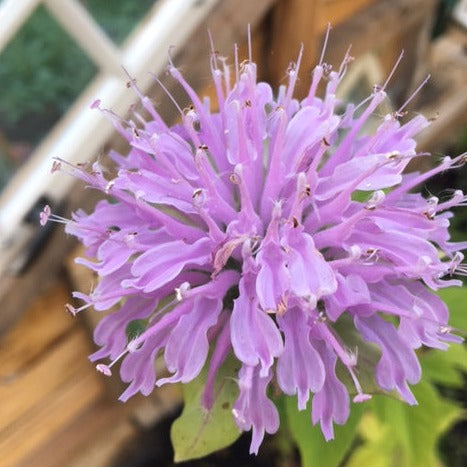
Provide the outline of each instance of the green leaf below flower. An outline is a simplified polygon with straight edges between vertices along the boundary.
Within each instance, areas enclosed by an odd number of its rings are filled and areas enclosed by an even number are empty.
[[[203,457],[230,445],[241,435],[233,419],[232,412],[233,403],[238,396],[238,387],[235,379],[238,372],[238,362],[233,359],[229,359],[220,368],[217,375],[214,393],[215,399],[212,409],[208,412],[201,406],[201,397],[205,387],[207,373],[206,369],[193,381],[183,386],[184,406],[182,414],[173,424],[171,430],[171,438],[175,454],[175,463]]]
[[[345,457],[349,450],[357,434],[356,427],[362,415],[364,408],[364,404],[353,404],[351,408],[351,413],[349,418],[345,425],[334,425],[335,439],[327,442],[323,435],[319,424],[312,426],[309,404],[307,409],[302,411],[298,411],[296,398],[290,397],[285,397],[285,412],[287,419],[287,424],[293,439],[296,443],[300,453],[301,459],[301,465],[304,467],[318,467],[322,466],[331,467],[337,467]]]
[[[387,397],[377,396],[368,404],[373,409],[362,420],[359,432],[363,439],[363,443],[355,449],[345,467],[359,467],[365,465],[380,467],[390,467],[396,465],[402,467],[422,466],[427,467],[438,467],[440,463],[437,454],[437,443],[440,435],[462,416],[462,410],[452,403],[441,397],[430,383],[423,381],[413,388],[414,394],[418,401],[419,406],[410,406]]]
[[[441,299],[445,302],[449,309],[450,315],[449,324],[454,327],[463,331],[467,330],[467,305],[466,307],[467,300],[467,285],[462,287],[453,287],[442,289],[437,292]]]

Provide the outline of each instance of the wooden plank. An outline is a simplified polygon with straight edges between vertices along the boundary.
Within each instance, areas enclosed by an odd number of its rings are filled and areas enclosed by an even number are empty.
[[[105,466],[110,465],[110,461],[117,456],[123,444],[137,436],[141,431],[153,425],[181,403],[181,388],[176,385],[168,385],[156,389],[150,397],[137,395],[124,404],[114,399],[100,397],[59,430],[56,434],[27,455],[21,463],[25,467],[59,467],[63,466],[72,467]]]
[[[81,463],[88,462],[86,466],[93,466],[108,465],[105,461],[110,459],[120,447],[122,443],[136,435],[136,428],[126,416],[132,404],[122,404],[117,401],[110,401],[104,398],[100,398],[77,416],[66,426],[61,429],[53,438],[49,440],[22,461],[22,465],[29,467],[60,467],[65,465],[69,467]]]
[[[0,400],[4,401],[8,400],[8,404],[1,404],[0,409],[0,433],[8,427],[19,418],[27,414],[33,407],[41,404],[44,398],[71,379],[75,378],[76,371],[81,370],[83,361],[86,367],[92,369],[85,357],[89,349],[87,338],[82,330],[77,329],[64,340],[59,342],[45,354],[33,365],[15,377],[0,386]]]
[[[64,256],[74,242],[72,238],[64,234],[63,226],[57,226],[51,233],[50,238],[38,245],[37,255],[30,265],[27,271],[17,276],[5,276],[0,279],[0,298],[2,305],[2,312],[0,318],[0,336],[5,333],[28,308],[36,297],[45,291],[55,281]]]
[[[58,282],[47,290],[42,296],[37,299],[22,319],[0,342],[0,354],[2,362],[0,369],[0,380],[4,384],[20,376],[24,369],[38,360],[42,353],[70,331],[75,323],[72,317],[65,312],[64,305],[70,298],[68,288],[62,283]],[[11,293],[18,293],[17,290]]]
[[[445,150],[447,145],[452,144],[452,139],[456,132],[463,129],[465,130],[467,114],[467,82],[462,85],[447,89],[443,99],[421,109],[421,112],[428,117],[433,116],[435,119],[431,126],[424,131],[418,138],[418,149],[422,151],[425,150],[434,153]]]
[[[319,7],[319,2],[306,0],[279,0],[273,11],[270,36],[271,40],[271,52],[269,56],[269,80],[275,87],[285,82],[287,69],[291,61],[295,61],[302,43],[304,50],[300,71],[301,80],[297,80],[296,89],[296,96],[304,96],[309,85],[309,77],[316,59],[317,41],[318,36],[316,28],[317,14]]]
[[[349,19],[365,7],[376,1],[377,0],[320,0],[317,12],[316,26],[318,34],[323,33],[327,28],[329,22],[333,28],[334,27]]]
[[[420,23],[421,19],[425,19],[432,10],[435,0],[379,0],[365,8],[350,21],[344,22],[333,29],[330,40],[332,46],[327,48],[326,61],[335,66],[340,63],[348,47],[352,44],[352,55],[356,57],[361,56],[368,51],[387,47],[390,42],[403,31],[407,30],[415,25]]]
[[[37,364],[9,383],[0,386],[0,400],[9,402],[0,406],[0,452],[2,452],[2,464],[6,467],[16,465],[33,450],[54,436],[66,424],[103,394],[103,386],[100,378],[85,357],[89,349],[87,339],[83,330],[77,328],[69,337],[52,348]]]
[[[418,136],[418,146],[420,150],[443,153],[447,147],[452,146],[455,135],[466,128],[467,108],[467,58],[465,52],[467,45],[467,35],[455,27],[451,27],[445,34],[434,42],[432,47],[430,66],[432,73],[432,77],[421,94],[422,107],[420,111],[429,118],[434,118],[433,123]]]
[[[302,43],[304,47],[304,53],[301,66],[300,75],[302,79],[296,83],[296,96],[304,96],[308,90],[310,73],[317,60],[317,55],[321,46],[321,37],[329,23],[333,27],[344,21],[348,20],[360,10],[375,0],[320,0],[311,2],[307,0],[280,0],[274,9],[272,21],[271,46],[272,51],[269,64],[270,78],[274,85],[283,84],[286,72],[289,62],[294,61]]]
[[[335,28],[331,32],[330,42],[332,46],[327,48],[326,61],[335,68],[339,66],[347,48],[351,45],[351,53],[357,60],[368,53],[372,53],[382,65],[383,75],[387,76],[393,67],[400,53],[404,50],[404,56],[387,87],[393,107],[398,108],[427,74],[426,66],[428,57],[429,34],[436,5],[435,0],[381,0],[369,5],[353,17],[352,21],[345,22]]]

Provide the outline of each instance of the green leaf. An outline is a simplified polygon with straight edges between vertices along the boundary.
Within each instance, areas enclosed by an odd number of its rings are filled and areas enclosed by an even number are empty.
[[[395,392],[384,391],[377,385],[374,377],[376,366],[381,357],[381,351],[378,346],[372,343],[365,341],[355,327],[351,318],[346,314],[341,316],[334,326],[334,328],[340,339],[346,347],[358,353],[357,364],[355,369],[360,383],[364,392],[370,394],[385,394],[396,399],[400,399],[399,395]],[[336,366],[336,373],[339,379],[346,387],[350,395],[353,396],[357,393],[354,383],[346,367],[345,367],[339,359]]]
[[[144,332],[147,326],[147,320],[141,319],[137,319],[129,322],[126,328],[126,334],[128,341],[134,340],[135,339],[141,334]]]
[[[440,463],[437,453],[437,442],[441,435],[457,420],[462,416],[462,409],[442,398],[430,383],[423,381],[413,388],[414,394],[418,401],[419,406],[410,406],[387,397],[379,396],[374,397],[370,404],[375,418],[373,422],[377,429],[373,428],[370,435],[363,425],[360,431],[365,440],[363,444],[355,450],[348,462],[347,467],[363,465],[379,452],[383,459],[378,463],[369,462],[368,465],[410,467],[421,464],[425,467],[438,467]]]
[[[201,397],[205,387],[207,373],[206,369],[193,381],[183,386],[183,390],[185,406],[181,415],[172,425],[171,432],[171,438],[175,454],[174,462],[179,462],[203,457],[231,444],[241,435],[233,419],[232,412],[233,404],[238,395],[238,387],[235,379],[238,372],[238,362],[233,359],[228,359],[217,373],[214,393],[215,401],[211,410],[207,412],[201,407]]]
[[[352,192],[351,197],[352,200],[355,201],[363,203],[367,201],[372,193],[368,191],[356,190]]]
[[[354,404],[351,408],[351,413],[349,418],[345,425],[334,425],[335,439],[327,442],[322,433],[319,424],[312,426],[311,417],[309,408],[303,411],[298,411],[297,406],[296,397],[285,397],[285,412],[287,419],[287,424],[293,439],[297,444],[300,454],[303,467],[319,467],[324,466],[329,467],[338,466],[347,454],[357,433],[356,426],[363,412],[364,408],[363,404]]]
[[[379,467],[392,467],[392,454],[396,446],[395,439],[389,437],[390,429],[378,420],[378,418],[369,410],[362,418],[359,427],[359,433],[365,442],[358,447],[352,452],[351,456],[345,464],[345,467],[360,467],[364,466]]]
[[[467,348],[463,345],[451,344],[448,350],[444,351],[440,351],[436,349],[426,351],[420,354],[420,360],[422,367],[424,377],[434,382],[453,387],[461,387],[464,382],[460,369],[467,373]]]
[[[453,287],[442,289],[437,292],[440,297],[448,306],[450,313],[450,317],[449,324],[452,326],[464,331],[467,331],[467,285],[462,287]]]

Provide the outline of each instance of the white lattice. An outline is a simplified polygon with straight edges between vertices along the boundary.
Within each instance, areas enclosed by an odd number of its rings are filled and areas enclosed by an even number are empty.
[[[38,5],[43,4],[52,15],[95,63],[99,71],[94,79],[77,99],[75,103],[37,148],[31,157],[14,177],[0,196],[0,277],[14,257],[24,246],[32,234],[31,229],[22,220],[41,195],[57,201],[65,196],[73,181],[67,177],[49,175],[52,158],[56,156],[75,162],[82,162],[87,157],[91,159],[112,135],[112,126],[96,112],[89,110],[89,105],[98,97],[105,105],[119,113],[125,113],[135,96],[124,86],[125,79],[122,67],[138,80],[139,87],[144,91],[152,84],[153,80],[148,72],[159,74],[166,65],[167,51],[171,45],[181,46],[188,38],[195,28],[219,0],[159,0],[136,28],[120,49],[105,34],[78,0],[3,0],[0,4],[0,53]]]

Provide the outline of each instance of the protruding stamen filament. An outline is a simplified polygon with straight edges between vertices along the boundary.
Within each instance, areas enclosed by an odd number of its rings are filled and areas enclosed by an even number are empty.
[[[111,367],[129,352],[128,348],[127,348],[119,354],[109,365],[103,364],[97,364],[96,366],[96,370],[102,373],[107,376],[111,376],[112,374]]]

